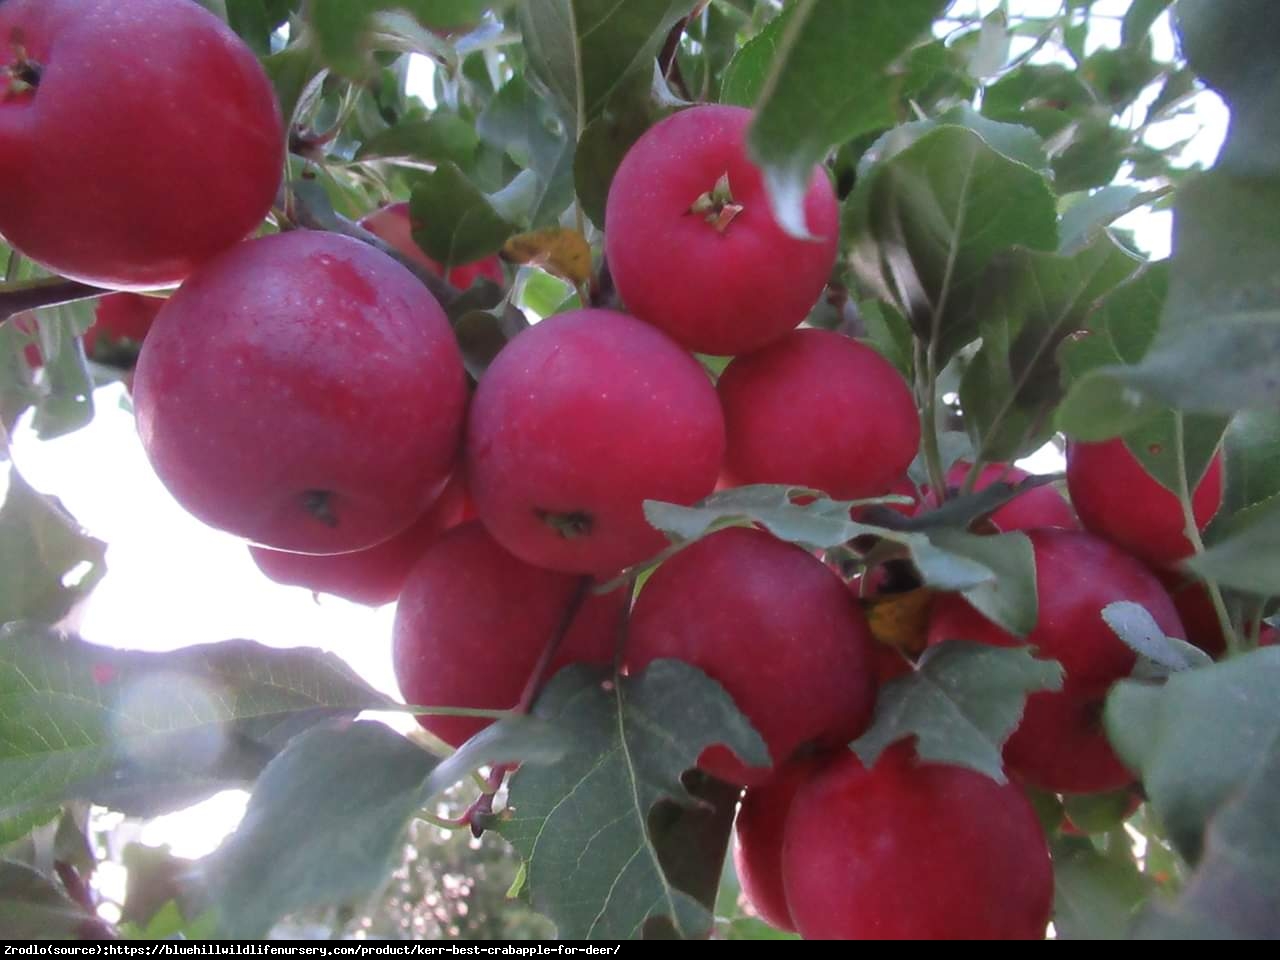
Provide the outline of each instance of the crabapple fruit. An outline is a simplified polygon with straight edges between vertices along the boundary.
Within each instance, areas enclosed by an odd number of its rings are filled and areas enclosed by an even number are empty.
[[[364,605],[379,606],[394,601],[399,595],[410,570],[443,532],[473,517],[474,513],[463,477],[459,470],[450,480],[438,498],[421,518],[406,530],[375,546],[357,552],[322,556],[284,552],[256,546],[248,547],[254,562],[267,577],[280,584],[303,587],[318,593],[329,593]]]
[[[745,142],[752,111],[735,106],[703,105],[682,110],[652,126],[629,150],[611,182],[606,209],[606,256],[616,287],[628,309],[642,319],[659,327],[690,350],[712,354],[738,354],[763,347],[798,325],[817,301],[835,264],[840,217],[834,189],[824,169],[815,166],[803,203],[810,238],[790,236],[773,216],[761,172],[749,156]]]
[[[724,450],[724,423],[715,390],[701,366],[665,334],[629,316],[608,310],[583,309],[552,316],[525,330],[507,344],[481,378],[472,403],[467,440],[467,472],[479,516],[500,543],[529,563],[569,572],[608,573],[648,558],[666,545],[664,536],[646,522],[642,507],[646,498],[688,505],[713,491]]]
[[[539,658],[567,612],[580,582],[578,577],[530,566],[504,550],[477,521],[451,529],[424,554],[407,578],[396,609],[393,639],[394,670],[404,699],[414,705],[499,710],[514,708]],[[608,594],[587,596],[558,648],[547,674],[571,663],[611,663],[626,590],[618,589]],[[457,746],[491,722],[483,718],[419,715],[420,725],[451,745]]]
[[[764,782],[803,745],[838,746],[858,736],[871,718],[875,689],[874,644],[864,616],[841,579],[810,553],[759,530],[733,527],[706,536],[667,559],[645,584],[633,608],[625,661],[635,671],[660,658],[678,659],[696,666],[721,685],[764,740],[773,761],[772,767],[748,767],[724,745],[711,745],[699,758],[699,768],[728,782],[751,786]]]
[[[0,210],[0,231],[12,246],[62,276],[110,288],[143,289],[179,282],[197,266],[250,234],[268,213],[280,183],[285,159],[283,127],[271,82],[251,50],[221,20],[190,0],[8,0],[0,5],[0,179],[6,198]]]
[[[457,345],[441,307],[408,269],[366,244],[327,232],[296,231],[240,243],[200,269],[168,300],[143,344],[134,386],[139,432],[155,470],[178,501],[202,521],[266,547],[300,553],[342,553],[371,547],[408,528],[430,506],[454,468],[460,444],[466,398],[465,375]]]
[[[960,767],[919,761],[910,742],[891,745],[869,769],[846,750],[797,788],[787,817],[781,861],[786,898],[798,931],[807,939],[1043,939],[1053,904],[1053,872],[1045,836],[1029,801],[1015,782],[1000,784],[982,774]]]
[[[1121,437],[1098,443],[1073,443],[1068,447],[1066,476],[1071,500],[1084,528],[1113,542],[1153,566],[1168,566],[1193,553],[1193,547],[1186,535],[1186,524],[1178,497],[1155,480],[1129,450]],[[1203,530],[1221,506],[1223,495],[1223,460],[1219,450],[1192,493],[1192,510],[1198,530]]]
[[[905,474],[919,447],[920,421],[910,389],[896,369],[872,348],[829,330],[806,329],[793,331],[760,351],[735,358],[723,372],[717,388],[725,414],[727,440],[725,470],[738,484],[763,483],[791,484],[819,489],[838,499],[854,499],[884,494]]]
[[[1100,721],[1105,696],[1113,683],[1131,673],[1136,654],[1120,640],[1102,618],[1102,608],[1115,601],[1131,601],[1143,605],[1167,635],[1182,637],[1182,625],[1172,601],[1157,579],[1139,561],[1104,540],[1083,532],[1043,529],[1028,532],[1034,552],[1038,603],[1037,625],[1021,640],[985,618],[956,593],[936,596],[928,632],[931,645],[954,638],[999,646],[1031,645],[1044,658],[1058,660],[1065,672],[1062,690],[1031,693],[1020,724],[1004,747],[1006,765],[1034,786],[1060,793],[1090,793],[1124,787],[1135,779],[1111,750]]]

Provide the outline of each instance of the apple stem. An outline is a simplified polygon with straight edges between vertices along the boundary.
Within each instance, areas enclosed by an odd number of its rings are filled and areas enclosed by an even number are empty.
[[[1175,453],[1177,468],[1178,496],[1182,509],[1185,527],[1185,534],[1197,556],[1205,552],[1205,546],[1195,519],[1190,480],[1188,476],[1185,446],[1185,433],[1183,415],[1179,410],[1174,413]],[[1205,584],[1220,625],[1229,658],[1241,653],[1241,642],[1232,622],[1219,586],[1214,580],[1206,579]]]
[[[700,216],[719,233],[724,233],[732,222],[745,209],[742,204],[734,202],[729,181],[729,175],[726,170],[716,182],[713,188],[697,197],[688,209],[688,213]]]
[[[530,712],[543,685],[547,673],[556,654],[589,593],[594,578],[582,575],[578,580],[559,620],[530,675],[512,713],[525,714]],[[493,803],[507,773],[516,768],[515,764],[497,764],[492,769],[486,781],[484,791],[460,818],[460,822],[469,825],[476,839],[502,815],[493,812]]]
[[[937,434],[937,389],[936,352],[932,339],[926,347],[917,337],[914,348],[917,385],[920,401],[923,450],[931,486],[936,491],[939,507],[946,501],[947,493],[940,449]]]
[[[513,710],[517,713],[529,713],[543,685],[546,675],[553,660],[578,613],[581,609],[589,593],[593,578],[589,576],[581,576],[578,581],[557,625],[547,642],[527,681],[519,699]]]

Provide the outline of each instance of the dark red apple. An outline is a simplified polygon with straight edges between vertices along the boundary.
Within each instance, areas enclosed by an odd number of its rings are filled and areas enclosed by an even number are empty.
[[[467,290],[478,277],[486,277],[501,286],[505,281],[500,259],[496,256],[489,256],[474,262],[456,266],[446,272],[441,264],[425,254],[412,238],[412,227],[409,202],[399,202],[385,206],[363,218],[359,224],[385,241],[401,253],[419,263],[460,290]]]
[[[1183,627],[1171,600],[1157,579],[1137,560],[1103,540],[1083,532],[1043,529],[1028,532],[1034,550],[1039,609],[1036,627],[1022,640],[997,626],[955,594],[935,596],[929,631],[931,645],[950,639],[973,641],[998,646],[1032,645],[1042,658],[1059,660],[1066,674],[1062,691],[1034,693],[1028,698],[1023,718],[1006,745],[1004,755],[1008,768],[1036,787],[1061,793],[1086,793],[1117,789],[1135,780],[1112,751],[1101,724],[1102,707],[1111,684],[1131,673],[1136,657],[1102,619],[1102,608],[1115,601],[1130,601],[1144,605],[1167,635],[1182,636]]]
[[[283,128],[271,83],[251,50],[219,19],[190,0],[6,0],[0,4],[0,176],[5,199],[0,208],[0,232],[11,245],[58,274],[106,287],[143,289],[179,282],[199,265],[254,231],[270,209],[280,183],[285,159]]]
[[[904,476],[919,447],[920,422],[911,391],[897,370],[876,351],[850,338],[823,329],[794,330],[767,347],[731,361],[719,380],[718,391],[725,413],[727,440],[725,471],[738,483],[782,483],[815,488],[843,500],[882,495]]]
[[[810,239],[789,236],[773,215],[760,171],[748,155],[745,136],[753,114],[743,107],[704,105],[681,110],[650,128],[628,151],[611,184],[606,209],[606,254],[611,273],[624,303],[636,316],[663,329],[688,349],[710,354],[735,355],[765,346],[798,325],[817,301],[834,266],[839,234],[839,211],[834,191],[826,172],[816,166],[803,203]]]
[[[97,302],[94,322],[84,335],[84,349],[88,357],[100,360],[114,360],[122,350],[128,350],[130,354],[141,344],[166,301],[160,298],[128,293],[121,293],[103,297]]]
[[[405,701],[413,705],[498,710],[514,708],[540,656],[566,612],[577,587],[578,577],[532,567],[503,550],[477,521],[450,530],[428,550],[408,576],[396,610],[393,647],[394,669]],[[618,589],[609,594],[588,596],[558,650],[548,675],[570,663],[584,662],[604,665],[612,662],[626,589]],[[423,727],[455,747],[492,722],[478,717],[418,716]]]
[[[275,582],[339,596],[357,603],[378,606],[392,602],[399,596],[410,570],[443,532],[473,517],[474,513],[463,474],[459,471],[451,478],[437,500],[420,519],[405,531],[374,547],[350,553],[322,556],[284,552],[251,545],[249,551],[260,570]]]
[[[156,472],[181,504],[204,522],[270,548],[309,553],[342,553],[374,546],[405,530],[427,510],[453,470],[459,449],[466,396],[462,358],[442,309],[409,270],[366,244],[333,234],[297,230],[239,244],[202,268],[166,303],[145,341],[137,367],[134,392],[140,435]]]
[[[999,784],[984,775],[959,767],[918,761],[910,742],[889,747],[869,770],[847,750],[797,788],[785,826],[782,869],[786,898],[798,931],[807,939],[1043,939],[1053,904],[1053,872],[1045,837],[1030,803],[1016,783]]]
[[[748,767],[723,745],[711,746],[699,757],[700,768],[728,782],[752,786],[764,782],[803,745],[838,746],[858,736],[872,717],[876,673],[872,638],[864,616],[843,582],[819,560],[801,548],[754,529],[734,527],[711,534],[667,559],[645,584],[633,608],[625,663],[635,671],[660,658],[675,658],[690,663],[721,684],[767,744],[774,767]]]
[[[1098,443],[1072,443],[1067,451],[1067,481],[1072,503],[1085,528],[1109,540],[1154,566],[1169,566],[1191,554],[1194,548],[1187,537],[1183,512],[1177,496],[1153,479],[1120,438]],[[1223,494],[1223,461],[1219,451],[1192,493],[1192,508],[1197,527],[1203,530],[1221,506]]]
[[[716,483],[724,448],[724,423],[713,385],[700,365],[662,332],[629,316],[607,310],[587,309],[555,315],[518,334],[484,373],[473,400],[467,438],[467,470],[479,516],[500,543],[527,562],[563,571],[607,574],[650,557],[666,545],[665,537],[645,521],[642,503],[647,499],[689,504],[710,493]]]
[[[782,853],[786,820],[794,796],[799,787],[821,769],[822,761],[816,757],[790,762],[766,783],[748,789],[743,798],[735,822],[734,862],[741,889],[762,919],[776,928],[794,932],[795,927],[785,895],[782,876]]]

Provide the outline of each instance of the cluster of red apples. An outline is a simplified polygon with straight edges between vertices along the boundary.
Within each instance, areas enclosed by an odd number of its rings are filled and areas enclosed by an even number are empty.
[[[191,514],[247,540],[267,575],[374,604],[397,599],[394,666],[409,703],[502,710],[521,702],[547,644],[558,641],[551,669],[573,662],[619,663],[631,673],[662,657],[688,661],[721,684],[768,745],[772,766],[749,767],[722,745],[707,749],[698,766],[746,790],[736,832],[743,889],[767,921],[810,937],[1041,937],[1050,916],[1053,883],[1046,841],[1020,783],[1063,794],[1122,789],[1134,780],[1109,747],[1098,720],[1105,691],[1134,667],[1134,654],[1103,624],[1101,608],[1120,599],[1143,604],[1164,631],[1221,650],[1203,588],[1165,572],[1190,551],[1178,501],[1154,482],[1119,440],[1069,450],[1070,505],[1054,488],[1028,490],[984,520],[993,530],[1028,530],[1035,554],[1040,620],[1028,638],[1013,638],[956,596],[935,596],[928,639],[1031,646],[1066,669],[1062,690],[1034,694],[1004,754],[1011,781],[1003,785],[962,768],[920,762],[904,741],[868,769],[845,746],[870,724],[880,682],[911,664],[874,640],[854,589],[812,553],[749,527],[716,531],[663,562],[632,602],[629,588],[582,592],[659,553],[667,543],[642,514],[646,499],[691,505],[721,486],[781,482],[858,500],[900,490],[920,442],[920,420],[910,387],[874,349],[836,333],[798,328],[822,292],[838,256],[838,204],[825,171],[815,170],[804,202],[810,238],[793,238],[778,225],[744,143],[750,112],[732,107],[690,107],[653,126],[626,155],[608,196],[605,254],[625,310],[581,309],[546,318],[511,340],[471,390],[445,311],[409,270],[372,246],[332,233],[296,231],[252,239],[278,191],[285,142],[270,84],[250,51],[218,20],[187,0],[8,0],[0,6],[0,181],[7,185],[0,232],[15,247],[58,273],[118,291],[181,284],[146,333],[133,386],[140,434],[157,473]],[[364,225],[437,272],[414,244],[404,204],[374,213]],[[1221,460],[1216,459],[1194,493],[1195,519],[1203,526],[1221,503]],[[455,746],[485,725],[475,718],[428,716],[422,725]],[[447,274],[461,288],[479,276],[504,280],[493,259]],[[734,356],[716,383],[693,353]],[[1010,466],[986,465],[976,486],[1023,476]],[[164,125],[167,101],[201,122]],[[115,54],[136,45],[140,30],[149,40],[146,60]],[[912,488],[923,511],[946,497]],[[963,463],[947,479],[960,487],[968,468]]]

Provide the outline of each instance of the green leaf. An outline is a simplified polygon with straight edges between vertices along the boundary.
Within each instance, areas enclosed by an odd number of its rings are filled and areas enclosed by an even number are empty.
[[[685,773],[682,780],[690,795],[697,802],[693,805],[668,798],[659,801],[650,813],[648,821],[649,834],[657,854],[662,873],[671,886],[695,898],[710,912],[714,911],[736,811],[742,792],[739,787],[722,782],[699,771]],[[662,917],[648,922],[644,934],[646,939],[669,939],[679,934],[668,918]]]
[[[21,814],[0,820],[0,851],[6,856],[12,855],[5,849],[29,836],[34,829],[49,823],[61,815],[61,808],[51,807],[49,808],[37,808]]]
[[[1280,216],[1280,178],[1236,178],[1218,170],[1201,176],[1180,189],[1175,210],[1174,254],[1170,287],[1159,335],[1140,366],[1102,370],[1103,374],[1132,385],[1179,409],[1229,414],[1243,408],[1274,409],[1280,402],[1280,287],[1275,282],[1275,264],[1280,258],[1280,237],[1273,228]]]
[[[1140,907],[1153,893],[1153,885],[1139,871],[1131,859],[1105,856],[1085,840],[1069,840],[1056,845],[1053,853],[1054,875],[1054,925],[1060,940],[1113,940],[1125,938]]]
[[[488,4],[481,0],[310,0],[308,11],[317,49],[327,64],[339,73],[352,78],[363,78],[372,68],[371,52],[376,49],[403,50],[407,43],[411,49],[445,58],[453,56],[450,46],[433,31],[448,31],[470,26],[478,22]]]
[[[292,123],[299,105],[319,93],[319,87],[327,73],[320,55],[312,44],[299,42],[291,44],[278,52],[263,59],[263,66],[275,89],[283,117],[287,123]]]
[[[414,223],[422,225],[413,231],[413,239],[428,256],[448,268],[478,260],[497,251],[518,228],[499,214],[488,197],[472,184],[455,164],[445,162],[418,181],[413,190],[410,212]]]
[[[655,98],[651,78],[640,73],[618,90],[598,116],[587,125],[579,140],[573,161],[574,179],[578,198],[586,215],[600,228],[604,228],[606,203],[610,186],[619,165],[630,148],[648,128],[671,112],[673,105]]]
[[[795,236],[808,236],[803,201],[814,171],[830,147],[862,133],[892,125],[894,81],[887,69],[910,42],[926,31],[946,5],[945,0],[825,0],[819,12],[816,0],[799,0],[778,41],[779,49],[759,97],[757,113],[748,134],[748,146],[754,160],[761,166],[774,214],[782,226]]]
[[[239,828],[199,866],[218,916],[219,934],[234,938],[262,938],[276,920],[299,909],[348,901],[371,892],[386,881],[408,822],[422,804],[422,785],[434,767],[436,759],[381,723],[362,721],[340,727],[318,726],[296,737],[263,771]]]
[[[1008,159],[1016,161],[1047,176],[1051,169],[1044,142],[1034,130],[1023,125],[996,121],[974,110],[967,104],[960,104],[933,118],[900,124],[876,140],[859,161],[860,175],[868,172],[878,163],[885,163],[914,144],[927,134],[943,127],[960,127],[974,132],[989,146]]]
[[[518,16],[530,73],[538,79],[551,96],[576,139],[600,113],[614,92],[634,73],[651,75],[655,58],[672,26],[690,10],[685,0],[629,0],[624,4],[611,0],[542,0],[519,5]]]
[[[265,2],[261,0],[226,0],[227,20],[232,29],[261,57],[271,53],[271,32],[287,18],[287,8],[284,4]]]
[[[1280,493],[1280,414],[1269,411],[1245,411],[1235,417],[1226,432],[1223,445],[1225,486],[1223,513],[1231,514],[1251,505],[1260,503]]]
[[[1177,901],[1171,904],[1154,903],[1138,925],[1136,936],[1142,939],[1248,939],[1273,940],[1280,937],[1280,833],[1275,828],[1276,797],[1280,795],[1280,739],[1274,738],[1234,794],[1229,797],[1210,822],[1205,839],[1205,856]]]
[[[533,90],[523,75],[517,74],[502,87],[483,109],[476,121],[476,131],[484,142],[503,151],[519,165],[535,174],[537,185],[534,202],[530,204],[530,219],[534,226],[550,225],[573,199],[574,137],[548,101]]]
[[[912,382],[913,354],[913,345],[911,328],[904,317],[891,305],[875,300],[869,300],[858,304],[858,313],[866,330],[867,342],[893,364],[908,382]]]
[[[695,895],[679,888],[666,875],[652,830],[653,808],[665,798],[689,806],[697,803],[680,780],[706,746],[724,743],[749,764],[768,763],[766,747],[719,685],[694,668],[678,661],[657,660],[641,673],[604,682],[596,671],[574,666],[559,673],[539,699],[535,713],[573,732],[577,748],[558,763],[544,767],[524,766],[514,776],[508,789],[513,816],[498,828],[528,863],[528,891],[534,906],[556,923],[561,938],[636,938],[643,933],[647,921],[664,919],[683,938],[705,936],[712,924],[712,913]]]
[[[888,746],[906,737],[915,736],[917,753],[922,760],[968,767],[1001,783],[1008,782],[1003,769],[1002,747],[1021,719],[1027,695],[1038,691],[1062,689],[1063,669],[1054,661],[1036,660],[1029,647],[1002,648],[951,638],[926,650],[912,673],[890,681],[879,693],[873,725],[851,745],[865,766],[870,767]]]
[[[1205,552],[1189,559],[1184,564],[1203,578],[1244,592],[1266,597],[1280,595],[1280,566],[1270,560],[1280,555],[1280,496],[1275,496],[1237,512],[1214,529],[1214,544]]]
[[[1147,661],[1150,667],[1142,672],[1145,678],[1159,677],[1211,664],[1213,660],[1208,654],[1183,639],[1167,637],[1149,612],[1139,604],[1129,601],[1118,601],[1107,605],[1102,611],[1102,618],[1117,637],[1138,654],[1142,661]]]
[[[1040,446],[1052,431],[1051,412],[1062,397],[1062,375],[1057,358],[1058,348],[1070,334],[1086,327],[1088,314],[1099,300],[1136,271],[1140,263],[1104,234],[1073,257],[1019,249],[997,259],[984,274],[983,291],[977,298],[983,344],[965,372],[960,389],[961,404],[980,459],[985,461],[1011,459]]]
[[[366,685],[337,657],[311,649],[278,650],[241,640],[193,646],[166,653],[143,653],[95,646],[33,625],[17,623],[0,627],[0,812],[10,814],[77,797],[145,817],[188,805],[221,789],[250,782],[291,736],[323,719],[390,705],[389,700]]]
[[[1145,40],[1156,19],[1170,4],[1172,0],[1133,0],[1122,21],[1122,43],[1126,46],[1136,45]]]
[[[1152,806],[1179,850],[1192,862],[1199,858],[1206,824],[1263,763],[1280,738],[1280,647],[1266,647],[1212,666],[1172,675],[1163,686],[1155,687],[1127,680],[1115,685],[1108,698],[1104,716],[1108,735],[1120,758],[1140,775]]]
[[[422,784],[420,801],[424,803],[432,797],[446,790],[483,765],[514,763],[549,764],[562,760],[575,746],[562,727],[541,717],[517,714],[505,717],[483,728],[437,765]]]
[[[960,530],[942,528],[930,533],[932,545],[953,555],[974,560],[995,575],[961,591],[971,605],[989,619],[1016,636],[1025,636],[1033,630],[1037,622],[1038,601],[1033,548],[1025,533],[1012,532],[995,535],[973,535]]]
[[[767,23],[761,30],[738,49],[726,69],[721,91],[721,103],[753,108],[765,86],[771,68],[781,48],[783,38],[800,5],[792,4],[784,7],[780,15]]]
[[[9,467],[8,491],[0,511],[0,622],[27,619],[53,623],[67,615],[75,604],[89,593],[105,574],[106,544],[86,535],[58,500],[39,493],[29,486],[14,466]]]
[[[1231,110],[1231,126],[1217,162],[1217,169],[1247,176],[1280,174],[1276,146],[1280,141],[1280,63],[1273,54],[1280,43],[1280,26],[1275,19],[1273,6],[1265,0],[1181,0],[1177,8],[1177,20],[1184,53],[1191,67],[1226,100]]]
[[[469,166],[477,149],[479,141],[473,126],[454,114],[438,111],[427,119],[409,119],[385,129],[362,144],[357,154],[357,158],[378,157],[400,157],[435,163],[447,161],[464,168]]]
[[[1073,335],[1059,347],[1058,360],[1071,384],[1055,416],[1056,426],[1077,440],[1098,441],[1121,435],[1133,435],[1152,419],[1163,415],[1165,430],[1173,431],[1172,412],[1116,379],[1094,373],[1119,364],[1137,364],[1144,357],[1157,333],[1168,288],[1168,260],[1148,265],[1107,295],[1089,318],[1089,329]],[[1129,445],[1144,457],[1141,441]]]
[[[853,265],[860,278],[887,301],[904,304],[912,327],[923,340],[936,342],[939,366],[978,335],[980,315],[977,305],[986,269],[996,255],[1016,245],[1047,251],[1057,247],[1055,200],[1043,175],[1001,154],[974,131],[958,126],[944,126],[927,133],[902,151],[870,167],[846,203],[844,219],[846,238],[853,243]]]
[[[508,301],[504,301],[492,309],[471,309],[461,313],[453,323],[453,330],[463,356],[464,365],[471,376],[478,381],[484,371],[511,339],[529,325],[523,313]]]
[[[1063,212],[1060,228],[1059,252],[1063,254],[1074,254],[1097,233],[1125,215],[1148,204],[1162,195],[1155,191],[1145,191],[1131,184],[1105,186],[1090,193],[1073,194],[1063,200],[1064,204],[1070,202]]]
[[[1131,787],[1106,792],[1086,794],[1068,794],[1063,796],[1064,813],[1074,827],[1089,834],[1105,833],[1123,825],[1135,812],[1133,808],[1134,793]]]
[[[52,881],[27,865],[0,859],[0,928],[8,940],[66,940],[93,939],[101,930],[81,907],[75,903]]]

